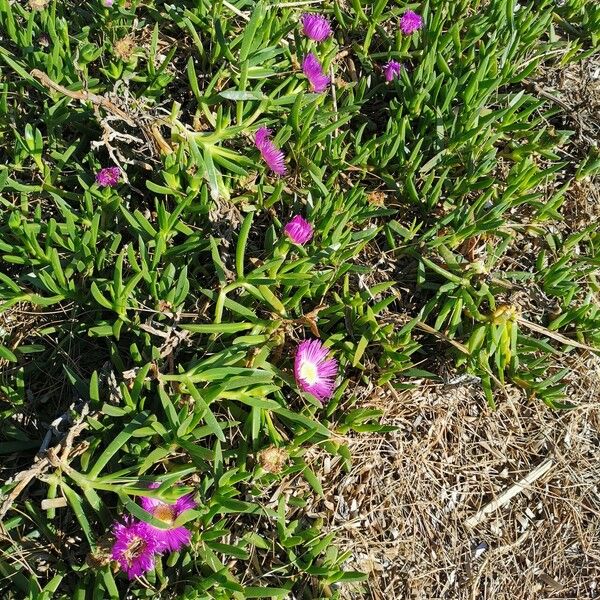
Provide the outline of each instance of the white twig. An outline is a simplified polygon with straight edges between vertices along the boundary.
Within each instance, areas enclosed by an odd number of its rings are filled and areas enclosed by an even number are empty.
[[[329,69],[331,86],[330,86],[334,111],[334,119],[337,123],[338,119],[337,116],[338,112],[337,99],[335,81],[335,77],[334,73],[333,64],[331,64]],[[336,127],[333,133],[335,138],[338,136],[338,128]]]
[[[488,515],[504,505],[508,504],[511,499],[529,486],[549,471],[554,465],[553,459],[548,458],[526,476],[506,490],[495,499],[486,505],[474,515],[465,521],[465,525],[470,528],[474,528],[480,523],[488,517]]]
[[[226,0],[223,0],[223,4],[233,12],[245,20],[248,21],[250,20],[250,16],[243,12]]]
[[[289,2],[282,2],[274,4],[273,6],[278,8],[291,7],[297,7],[307,5],[317,4],[321,4],[323,0],[301,0],[303,1]]]

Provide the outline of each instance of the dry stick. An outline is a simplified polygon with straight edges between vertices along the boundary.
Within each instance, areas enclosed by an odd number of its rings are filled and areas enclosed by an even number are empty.
[[[19,495],[27,486],[31,480],[40,475],[50,466],[50,462],[46,457],[36,463],[34,466],[27,470],[22,471],[15,476],[14,480],[19,482],[8,495],[0,507],[0,521],[1,521]]]
[[[223,0],[223,4],[230,10],[245,20],[248,21],[250,20],[250,16],[240,10],[232,4],[226,0]]]
[[[129,115],[106,97],[85,91],[72,91],[53,81],[48,75],[37,69],[33,69],[30,74],[37,79],[46,87],[73,99],[85,102],[88,101],[94,104],[102,107],[109,112],[120,118],[132,127],[136,127],[136,124]]]
[[[465,521],[465,525],[469,528],[473,528],[487,518],[490,513],[505,505],[514,497],[549,471],[554,465],[554,461],[550,458],[544,461],[526,476],[506,490],[495,499],[486,505],[474,515]]]
[[[450,338],[450,337],[421,321],[417,321],[415,326],[419,329],[444,340],[452,345],[459,350],[464,354],[469,355],[471,354],[468,348],[462,344]]]
[[[589,351],[596,353],[600,352],[600,349],[589,346],[590,345],[583,344],[556,332],[550,330],[542,326],[538,325],[520,317],[517,317],[517,321],[531,330],[551,338],[566,345]]]
[[[37,69],[33,69],[31,73],[38,80],[46,87],[73,99],[83,102],[89,101],[97,107],[101,107],[114,116],[122,120],[132,127],[146,129],[134,121],[133,117],[112,102],[107,97],[85,91],[72,91],[53,81],[48,75]],[[158,118],[154,118],[149,130],[150,133],[164,152],[172,152],[172,149],[164,139],[158,129],[158,124],[167,124],[164,119]],[[142,140],[129,135],[114,131],[106,126],[107,118],[100,122],[104,130],[104,135],[112,134],[127,141],[141,142]],[[184,133],[194,133],[196,132],[184,128]]]
[[[561,107],[564,111],[572,117],[579,127],[578,135],[589,144],[595,146],[596,142],[583,132],[585,124],[577,110],[570,106],[564,101],[543,89],[537,82],[526,82],[525,86],[531,90],[531,91]]]
[[[52,466],[52,457],[55,457],[58,451],[63,450],[60,460],[66,462],[70,453],[73,458],[77,453],[75,452],[71,453],[72,444],[76,436],[89,425],[84,417],[88,415],[87,406],[85,404],[81,415],[81,419],[77,424],[73,425],[61,442],[56,446],[49,449],[46,457],[42,458],[30,468],[17,474],[13,480],[19,482],[8,494],[0,507],[0,520],[3,518],[19,495],[28,485],[33,479],[43,474],[48,468]]]

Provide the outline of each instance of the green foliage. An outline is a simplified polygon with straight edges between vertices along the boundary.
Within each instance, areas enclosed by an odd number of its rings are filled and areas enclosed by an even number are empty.
[[[320,58],[335,77],[335,93],[310,94],[298,65],[313,43],[299,34],[299,8],[289,3],[208,1],[173,4],[116,1],[114,6],[53,1],[41,9],[0,0],[0,355],[3,428],[0,449],[11,475],[30,466],[52,420],[66,411],[86,428],[11,503],[5,518],[0,566],[7,598],[183,598],[336,597],[340,584],[361,581],[363,575],[343,570],[346,558],[320,521],[296,515],[323,486],[305,454],[314,444],[350,465],[343,435],[387,429],[377,423],[380,413],[356,402],[367,385],[404,387],[415,377],[439,378],[433,358],[441,356],[480,378],[491,405],[510,381],[554,407],[562,406],[565,374],[557,358],[574,348],[560,339],[600,348],[600,314],[596,300],[599,237],[595,226],[575,231],[561,225],[570,182],[598,174],[598,156],[591,154],[579,165],[569,164],[563,148],[574,132],[549,126],[557,111],[527,85],[538,67],[549,60],[575,61],[597,51],[600,32],[599,7],[582,0],[525,2],[519,6],[512,0],[426,0],[419,8],[427,26],[418,34],[402,37],[396,25],[406,6],[384,0],[331,1],[321,7],[333,21],[335,36],[317,47]],[[169,501],[191,490],[197,493],[199,508],[179,517],[194,533],[190,548],[159,558],[145,585],[130,584],[102,558],[105,533],[120,513],[150,519],[135,501],[153,480],[161,484],[155,495]],[[340,362],[339,387],[325,406],[297,389],[291,367],[296,343],[318,333]],[[288,158],[289,177],[279,180],[268,175],[251,140],[259,125],[269,126]],[[282,233],[283,225],[294,214],[303,214],[316,228],[311,245],[294,247]],[[95,172],[117,160],[126,170],[126,181],[103,189],[94,182]],[[278,473],[262,468],[261,452],[273,446],[284,449],[288,459]],[[265,499],[283,481],[305,479],[308,485],[268,506]],[[380,67],[391,58],[405,64],[399,79],[385,84]],[[533,315],[517,298],[532,291],[548,305]],[[8,480],[0,489],[3,502],[18,484]],[[31,315],[31,325],[15,324],[13,315]],[[254,564],[266,565],[264,577],[252,570]]]

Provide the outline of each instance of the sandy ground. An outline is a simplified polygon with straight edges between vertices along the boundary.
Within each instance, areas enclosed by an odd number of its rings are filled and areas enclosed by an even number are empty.
[[[600,360],[589,358],[580,362],[579,407],[568,412],[555,413],[536,400],[528,401],[517,390],[509,388],[509,396],[495,412],[488,409],[476,385],[423,386],[396,396],[384,394],[375,404],[386,409],[385,423],[397,426],[398,431],[378,437],[364,435],[348,441],[354,460],[352,471],[347,474],[335,463],[324,478],[326,487],[323,516],[329,514],[329,527],[338,532],[338,545],[353,552],[347,566],[370,574],[367,587],[344,590],[344,598],[414,599],[457,598],[534,599],[600,598],[600,463],[597,452],[600,445]],[[325,510],[325,504],[336,506],[333,512]]]

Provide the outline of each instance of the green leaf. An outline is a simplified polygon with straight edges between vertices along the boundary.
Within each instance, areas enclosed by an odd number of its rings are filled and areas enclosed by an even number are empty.
[[[218,439],[224,442],[225,438],[223,431],[214,415],[207,404],[202,397],[197,389],[189,378],[190,377],[183,377],[183,381],[188,391],[194,400],[199,411],[206,424]]]
[[[211,324],[180,324],[179,326],[181,329],[197,333],[214,334],[228,334],[255,328],[255,324],[249,323],[213,323]]]
[[[244,594],[246,598],[284,598],[291,594],[289,590],[282,588],[272,588],[250,587],[244,587]]]
[[[17,362],[17,358],[13,352],[4,346],[0,345],[0,359],[2,359],[6,360],[10,362]]]
[[[132,436],[134,433],[146,423],[148,416],[148,412],[142,412],[134,417],[130,423],[114,438],[95,462],[93,466],[88,472],[88,478],[92,480],[97,478],[102,470],[112,458]]]
[[[237,274],[240,279],[244,277],[244,261],[245,251],[249,233],[251,228],[254,214],[254,212],[249,212],[246,216],[241,227],[236,248],[236,268]]]
[[[308,482],[315,491],[319,496],[324,497],[324,494],[322,486],[319,480],[313,471],[307,466],[303,469],[303,474]]]

